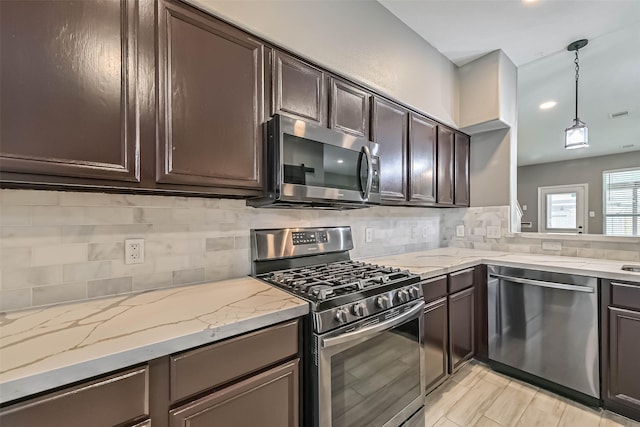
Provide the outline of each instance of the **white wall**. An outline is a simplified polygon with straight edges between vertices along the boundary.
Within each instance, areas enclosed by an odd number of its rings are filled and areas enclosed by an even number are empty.
[[[195,5],[313,61],[322,66],[366,84],[447,124],[458,127],[458,83],[456,73],[456,66],[377,2],[372,0],[352,1],[307,1],[187,0]]]

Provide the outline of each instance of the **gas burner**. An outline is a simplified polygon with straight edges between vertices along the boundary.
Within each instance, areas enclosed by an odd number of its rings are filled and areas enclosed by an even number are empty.
[[[307,293],[313,296],[319,300],[324,300],[331,296],[335,293],[333,287],[329,285],[315,285],[307,289]]]

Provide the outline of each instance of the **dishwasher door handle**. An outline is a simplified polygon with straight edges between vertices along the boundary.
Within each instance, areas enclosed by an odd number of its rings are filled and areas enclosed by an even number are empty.
[[[593,288],[585,286],[581,286],[551,282],[520,278],[513,277],[494,273],[490,273],[490,277],[494,277],[511,281],[517,283],[562,290],[581,292],[588,293],[593,293],[595,292]]]

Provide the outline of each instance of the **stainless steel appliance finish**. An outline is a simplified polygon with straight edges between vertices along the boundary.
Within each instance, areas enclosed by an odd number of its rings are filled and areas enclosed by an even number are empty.
[[[488,266],[488,295],[489,359],[520,370],[592,397],[599,398],[598,303],[597,278],[506,267]]]
[[[421,372],[423,360],[420,337],[420,329],[424,308],[424,301],[413,301],[376,316],[370,317],[325,334],[315,336],[314,356],[318,386],[318,418],[315,427],[344,426],[353,427],[400,426],[424,406],[424,378]]]
[[[267,124],[267,143],[266,168],[267,172],[266,193],[263,197],[248,200],[247,204],[257,207],[320,207],[338,209],[349,209],[366,207],[370,204],[380,204],[378,144],[370,141],[280,115],[275,115]]]
[[[325,227],[258,230],[251,230],[253,275],[309,302],[312,313],[305,323],[305,378],[307,402],[304,413],[312,418],[305,423],[316,427],[391,427],[424,424],[424,391],[422,332],[424,304],[418,276],[398,269],[350,260],[348,251],[354,247],[350,227]]]

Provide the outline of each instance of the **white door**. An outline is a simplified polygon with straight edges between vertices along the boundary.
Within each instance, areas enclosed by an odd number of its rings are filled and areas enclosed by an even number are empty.
[[[552,233],[575,233],[580,234],[587,233],[587,213],[588,205],[587,200],[588,188],[588,184],[579,184],[575,185],[568,185],[545,187],[538,187],[538,231]]]

